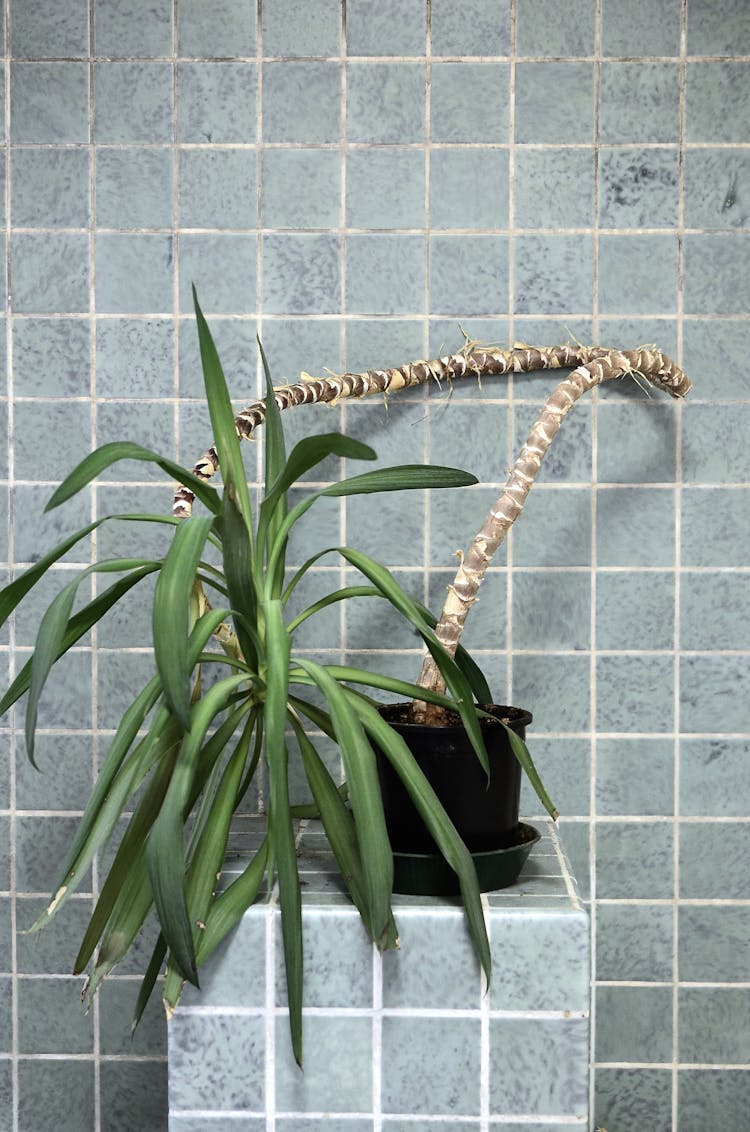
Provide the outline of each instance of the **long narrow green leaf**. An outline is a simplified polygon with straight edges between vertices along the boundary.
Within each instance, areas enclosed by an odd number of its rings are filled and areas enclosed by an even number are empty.
[[[311,605],[301,612],[289,622],[288,627],[290,633],[294,631],[297,627],[310,617],[333,604],[357,597],[381,597],[380,591],[373,587],[357,586],[349,586],[328,594]]]
[[[237,504],[248,529],[248,533],[252,538],[252,512],[239,439],[237,434],[232,406],[219,356],[212,336],[199,304],[194,285],[192,290],[198,333],[204,384],[216,448],[219,459],[225,489],[230,488],[234,491]]]
[[[289,799],[288,754],[285,741],[290,643],[284,622],[281,601],[274,600],[263,603],[262,608],[266,620],[267,684],[264,716],[266,753],[269,779],[269,828],[279,882],[279,894],[292,1045],[296,1062],[301,1065],[302,1051],[302,994],[303,972],[301,904],[300,887]]]
[[[131,1039],[137,1029],[155,986],[167,953],[167,946],[163,934],[159,933],[154,949],[139,989],[131,1025]]]
[[[85,457],[57,488],[46,505],[45,511],[50,511],[72,497],[113,464],[123,459],[129,459],[156,464],[172,479],[189,488],[196,496],[214,515],[219,511],[219,493],[196,476],[192,472],[169,459],[135,443],[119,441],[103,445]]]
[[[230,600],[234,614],[233,620],[236,634],[245,660],[253,669],[257,668],[258,652],[255,639],[249,630],[257,624],[257,600],[253,570],[253,553],[247,527],[237,504],[233,487],[227,487],[222,498],[221,525],[223,548],[223,562]]]
[[[419,699],[456,711],[458,706],[453,699],[443,694],[424,689],[415,684],[368,670],[351,666],[325,665],[326,670],[336,681],[358,684],[387,691],[408,700]],[[316,683],[311,677],[302,674],[299,669],[292,668],[290,672],[290,683],[309,685]]]
[[[127,954],[141,929],[151,908],[153,901],[145,859],[145,850],[142,845],[130,863],[122,884],[117,893],[113,912],[104,932],[93,972],[85,987],[86,1001],[90,1004],[100,984],[109,973]],[[77,972],[82,969],[76,963]]]
[[[81,571],[74,580],[67,584],[53,600],[42,617],[31,662],[31,677],[26,712],[25,735],[27,752],[32,765],[36,765],[34,761],[34,747],[39,701],[51,669],[60,655],[74,602],[80,585],[93,573],[130,571],[138,576],[133,579],[133,583],[159,569],[161,562],[138,559],[115,559],[97,563]]]
[[[185,978],[197,985],[197,973],[193,940],[188,911],[185,884],[185,865],[183,835],[184,809],[189,797],[203,741],[209,726],[217,715],[227,704],[231,695],[247,678],[243,675],[228,677],[216,684],[191,709],[186,734],[160,811],[149,836],[146,856],[153,895],[162,928],[172,956]]]
[[[475,867],[470,854],[425,776],[404,741],[382,718],[374,707],[353,693],[353,706],[365,729],[394,767],[422,818],[447,862],[458,876],[468,924],[476,952],[489,982],[491,974],[491,956]]]
[[[198,563],[212,522],[211,518],[193,517],[182,522],[178,528],[157,580],[153,601],[153,637],[155,660],[168,704],[176,717],[186,729],[189,725],[190,701],[190,680],[188,607]]]
[[[271,510],[277,498],[295,484],[305,474],[331,455],[353,459],[372,460],[377,458],[374,449],[354,439],[335,432],[331,432],[303,438],[295,445],[285,465],[274,481],[266,480],[267,486],[265,499],[261,509]]]
[[[197,963],[201,966],[232,928],[236,926],[246,911],[256,900],[264,877],[268,856],[268,837],[265,837],[252,860],[241,874],[214,901],[207,916],[204,929],[201,931],[197,947]],[[168,1007],[174,1007],[175,1003],[167,1003]]]
[[[515,756],[529,780],[537,796],[552,819],[557,820],[558,812],[544,786],[532,758],[531,754],[523,740],[508,726],[500,721],[506,732],[512,750]]]
[[[326,698],[336,736],[343,759],[360,844],[368,908],[376,942],[382,945],[387,938],[391,914],[390,901],[393,879],[393,861],[385,823],[374,752],[367,740],[352,701],[353,693],[340,685],[323,666],[307,659],[295,659],[295,663],[309,674]]]

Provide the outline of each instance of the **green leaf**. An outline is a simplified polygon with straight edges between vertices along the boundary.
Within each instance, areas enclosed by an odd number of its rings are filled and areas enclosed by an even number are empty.
[[[230,488],[234,491],[237,504],[252,538],[252,511],[232,405],[218,353],[209,328],[198,302],[195,286],[192,290],[198,333],[204,383],[216,448],[221,469],[225,490]]]
[[[268,856],[268,839],[264,838],[256,854],[246,868],[226,890],[218,895],[211,907],[207,916],[204,929],[200,934],[197,947],[197,963],[202,965],[228,933],[238,924],[245,912],[256,900],[264,877]],[[177,1004],[168,1002],[168,1008]]]
[[[335,733],[343,759],[358,836],[364,873],[366,897],[375,940],[381,945],[387,938],[391,914],[390,901],[393,878],[393,859],[386,829],[374,752],[368,742],[352,702],[354,693],[338,684],[324,667],[308,659],[295,659],[295,663],[309,674],[326,698]]]
[[[218,713],[225,708],[232,694],[248,678],[244,674],[225,678],[209,689],[204,698],[195,703],[190,712],[187,731],[162,805],[148,839],[146,856],[153,895],[163,932],[174,960],[185,978],[197,985],[197,973],[193,940],[186,899],[183,835],[184,810],[189,798],[203,742],[208,728]],[[185,520],[184,528],[195,520]]]
[[[419,699],[445,707],[450,710],[457,710],[457,703],[448,696],[425,689],[416,684],[367,670],[351,666],[325,665],[326,670],[336,681],[359,684],[387,691],[408,700]],[[311,677],[301,676],[298,669],[291,669],[289,682],[307,684],[315,683]]]
[[[310,617],[333,604],[356,597],[381,597],[380,592],[373,587],[357,586],[343,588],[326,595],[301,612],[289,622],[288,629],[291,634],[301,624]]]
[[[288,754],[285,742],[290,642],[283,620],[282,606],[279,600],[263,602],[262,608],[266,620],[267,680],[264,718],[266,759],[269,778],[269,831],[278,874],[282,929],[292,1045],[296,1062],[301,1065],[302,1051],[302,986],[303,978],[301,900],[294,836],[289,801]]]
[[[553,820],[557,820],[558,812],[544,786],[525,742],[507,725],[501,721],[499,721],[504,728],[508,737],[511,748],[515,756],[529,780],[537,796]]]
[[[160,562],[137,559],[115,559],[97,563],[83,570],[69,583],[60,592],[49,605],[41,620],[31,661],[30,687],[26,710],[25,737],[29,759],[34,766],[34,745],[39,701],[49,674],[54,664],[65,650],[63,646],[74,601],[80,584],[93,573],[133,571],[129,579],[131,585],[159,569]]]
[[[303,438],[294,447],[285,466],[273,481],[268,480],[264,507],[268,506],[269,511],[279,495],[285,492],[297,482],[307,472],[332,455],[354,459],[372,460],[377,458],[374,450],[361,442],[338,433],[333,432]]]
[[[223,561],[230,600],[234,614],[233,619],[235,630],[243,656],[251,668],[257,669],[258,653],[253,633],[249,630],[257,624],[257,601],[253,571],[253,551],[246,524],[239,509],[233,488],[227,488],[222,499],[221,524],[223,551]]]
[[[393,766],[445,859],[458,876],[469,928],[477,955],[489,981],[491,974],[491,956],[475,867],[468,849],[464,844],[430,784],[419,767],[404,740],[382,718],[376,709],[362,698],[356,698],[354,702],[355,709],[365,729]]]
[[[165,959],[167,951],[167,945],[162,933],[159,934],[138,993],[133,1019],[131,1025],[131,1039],[141,1020],[144,1011],[149,1001]]]
[[[156,464],[172,479],[189,488],[202,503],[215,515],[219,510],[219,496],[216,490],[182,466],[138,444],[125,441],[118,441],[101,446],[84,458],[56,489],[45,507],[45,511],[50,511],[72,497],[113,464],[125,458]]]
[[[190,672],[188,637],[189,630],[188,617],[189,601],[201,553],[212,523],[211,518],[194,517],[182,521],[178,528],[157,580],[153,601],[153,638],[155,659],[167,702],[176,717],[186,729],[189,725],[190,701]]]

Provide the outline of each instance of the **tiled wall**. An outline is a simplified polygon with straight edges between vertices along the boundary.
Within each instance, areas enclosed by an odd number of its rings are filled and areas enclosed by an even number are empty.
[[[0,562],[29,563],[60,531],[133,503],[166,512],[171,494],[144,470],[136,493],[117,480],[42,519],[51,486],[90,445],[125,436],[193,460],[210,440],[199,384],[188,284],[196,281],[238,399],[257,391],[256,330],[260,330],[277,376],[399,363],[460,344],[459,323],[474,339],[542,344],[574,338],[630,347],[653,340],[683,363],[697,387],[684,409],[623,382],[575,408],[473,614],[466,639],[484,658],[498,695],[534,710],[533,745],[563,813],[563,836],[591,897],[596,961],[596,1114],[608,1132],[733,1132],[750,1105],[750,802],[747,699],[750,470],[747,347],[750,307],[750,10],[744,0],[463,0],[346,0],[265,0],[260,20],[248,0],[5,0],[5,190],[7,395],[0,402],[0,504],[16,521],[0,528]],[[147,616],[136,609],[107,625],[105,650],[77,649],[45,703],[40,776],[27,767],[20,734],[3,725],[0,806],[0,1127],[28,1132],[164,1128],[164,1031],[156,1008],[131,1048],[127,1033],[135,963],[122,970],[89,1016],[78,1013],[78,981],[66,977],[92,896],[74,900],[60,930],[37,941],[18,934],[40,907],[111,728],[147,666]],[[321,507],[312,537],[320,547],[347,539],[384,557],[413,591],[439,603],[457,546],[467,543],[551,381],[538,375],[455,387],[450,404],[437,390],[399,400],[290,414],[289,429],[345,427],[397,462],[424,455],[473,468],[489,485],[396,513],[390,500]],[[368,610],[352,610],[344,623],[331,617],[309,648],[365,652],[385,643]],[[24,661],[42,600],[34,598],[0,641],[2,671]],[[415,676],[419,660],[411,639],[394,639],[388,669]],[[78,559],[123,548],[123,536],[105,528]]]

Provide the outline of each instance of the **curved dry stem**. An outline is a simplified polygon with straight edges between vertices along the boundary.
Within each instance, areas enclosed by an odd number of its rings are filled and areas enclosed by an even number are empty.
[[[690,381],[678,366],[659,351],[643,349],[635,351],[603,351],[593,360],[581,365],[560,383],[545,403],[513,468],[502,492],[491,508],[467,552],[462,558],[454,581],[448,588],[448,595],[436,629],[437,638],[449,654],[454,656],[468,614],[491,559],[520,513],[538,474],[543,459],[566,416],[584,393],[601,383],[631,373],[638,374],[676,398],[684,397],[692,387]],[[417,682],[422,687],[435,691],[444,691],[445,687],[434,660],[428,654]],[[440,710],[418,700],[412,707],[413,722],[426,722],[439,718]]]

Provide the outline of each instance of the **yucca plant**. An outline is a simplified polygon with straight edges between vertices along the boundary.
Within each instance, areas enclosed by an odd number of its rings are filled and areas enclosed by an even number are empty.
[[[459,878],[469,927],[481,965],[489,977],[490,956],[475,869],[469,853],[402,739],[387,726],[364,689],[385,690],[398,697],[423,701],[459,713],[482,765],[487,766],[477,704],[491,700],[485,679],[463,649],[450,656],[434,634],[435,619],[401,589],[386,568],[348,546],[333,550],[362,576],[362,584],[336,589],[292,617],[288,600],[328,548],[316,552],[286,581],[285,553],[292,528],[319,498],[474,484],[475,476],[452,468],[410,465],[366,472],[308,493],[290,507],[287,494],[300,478],[331,454],[361,461],[376,458],[369,446],[336,433],[304,438],[287,454],[266,358],[265,493],[257,510],[251,504],[232,408],[217,352],[196,298],[195,305],[204,379],[222,491],[170,460],[128,441],[107,444],[86,457],[54,492],[46,509],[59,507],[120,459],[152,462],[196,496],[207,513],[182,519],[151,514],[108,515],[66,539],[0,593],[0,622],[70,549],[102,523],[172,523],[175,534],[164,558],[110,558],[83,569],[57,594],[40,621],[34,652],[0,702],[0,716],[25,695],[25,737],[32,763],[40,698],[53,666],[141,580],[156,575],[152,614],[155,675],[136,695],[119,723],[50,902],[31,930],[44,928],[77,889],[97,853],[117,838],[121,816],[130,813],[74,964],[75,974],[94,964],[88,983],[89,997],[132,946],[154,905],[161,929],[135,1006],[136,1025],[166,963],[163,994],[169,1012],[175,1007],[185,980],[198,985],[198,969],[259,895],[264,883],[278,882],[293,1050],[301,1060],[302,916],[289,785],[289,751],[298,756],[333,853],[367,931],[380,949],[396,945],[391,902],[393,862],[382,809],[371,739],[394,766],[440,850]],[[446,689],[438,692],[360,668],[321,664],[295,652],[295,631],[324,608],[357,596],[388,601],[422,638]],[[266,770],[267,835],[243,872],[221,892],[217,889],[231,823],[263,760]],[[345,773],[344,787],[331,775],[308,733],[311,728],[336,741]],[[118,579],[85,607],[73,612],[80,585],[93,574],[116,575]],[[549,806],[524,745],[513,735],[515,750]]]

